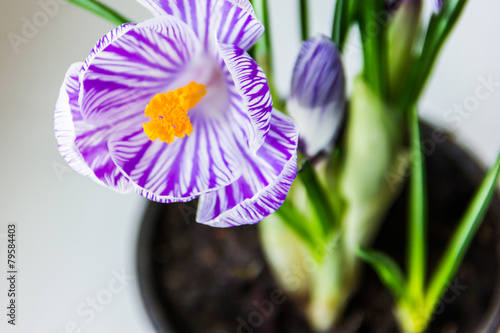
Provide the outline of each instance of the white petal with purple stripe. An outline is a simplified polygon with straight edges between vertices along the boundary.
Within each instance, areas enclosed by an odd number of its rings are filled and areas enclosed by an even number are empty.
[[[137,127],[133,133],[126,132],[113,136],[109,144],[112,157],[116,165],[129,177],[138,193],[154,201],[161,202],[186,201],[208,191],[217,189],[233,182],[241,175],[240,164],[237,151],[238,147],[233,134],[233,130],[223,118],[205,118],[200,114],[192,119],[194,130],[190,136],[168,143],[157,141],[151,142],[144,133],[142,127]]]
[[[74,118],[72,114],[72,109],[78,109],[78,106],[74,104],[74,101],[70,101],[70,95],[78,95],[79,87],[78,74],[84,63],[76,63],[71,65],[67,72],[65,79],[61,87],[55,110],[55,117],[54,126],[55,134],[58,144],[59,150],[62,156],[74,170],[83,175],[88,176],[96,181],[98,181],[93,172],[84,160],[75,144],[76,133],[75,129]]]
[[[235,45],[245,50],[251,47],[262,35],[264,31],[264,27],[255,16],[251,5],[248,0],[173,0],[169,1],[161,0],[137,0],[151,10],[154,15],[159,16],[167,14],[176,17],[189,25],[202,42],[206,49],[216,48],[214,42],[216,37],[218,41],[227,44]]]
[[[86,122],[81,115],[78,100],[78,94],[80,86],[78,79],[83,63],[78,63],[71,66],[67,73],[65,81],[62,86],[55,111],[55,132],[61,154],[72,168],[76,171],[90,178],[98,183],[109,187],[119,192],[124,193],[130,192],[132,189],[127,178],[122,174],[111,160],[107,146],[107,142],[102,140],[103,129]]]
[[[292,120],[278,111],[274,110],[271,122],[271,128],[264,144],[255,155],[241,147],[241,158],[245,163],[242,167],[242,175],[237,181],[217,191],[204,194],[201,196],[198,204],[197,221],[201,223],[216,227],[226,227],[257,223],[278,209],[284,201],[297,172],[297,157],[296,152],[298,136],[298,130]]]
[[[221,54],[234,81],[234,83],[242,99],[247,115],[250,119],[253,126],[254,130],[247,138],[250,149],[255,152],[261,147],[269,130],[272,110],[272,100],[269,87],[264,72],[256,62],[243,50],[235,46],[219,44]]]
[[[99,122],[116,121],[122,118],[127,118],[132,114],[139,114],[144,112],[145,107],[157,93],[175,89],[188,83],[186,78],[180,78],[185,72],[191,58],[201,51],[200,46],[196,38],[185,24],[172,17],[167,16],[149,20],[137,25],[103,48],[87,62],[86,69],[81,75],[82,88],[80,92],[80,103],[83,115],[85,119]]]

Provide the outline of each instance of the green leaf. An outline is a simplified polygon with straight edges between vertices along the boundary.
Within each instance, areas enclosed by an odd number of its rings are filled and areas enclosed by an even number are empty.
[[[468,0],[446,0],[439,14],[433,16],[429,24],[424,44],[420,58],[413,68],[411,76],[406,87],[405,92],[402,97],[401,109],[406,110],[418,100],[431,73],[440,51],[456,24]]]
[[[385,254],[377,251],[363,250],[359,247],[357,250],[357,255],[366,262],[371,265],[381,280],[393,294],[396,300],[400,300],[405,297],[405,282],[403,274],[396,262]]]
[[[117,12],[106,5],[96,0],[67,0],[67,1],[80,7],[88,11],[98,15],[116,25],[120,25],[126,23],[131,22],[130,20]]]
[[[420,27],[422,1],[404,1],[390,19],[387,31],[387,41],[388,75],[389,95],[391,102],[400,97],[405,87],[403,83],[407,81],[413,67],[415,59],[414,49],[417,33]]]
[[[308,196],[313,206],[322,231],[324,236],[328,236],[333,229],[337,224],[337,220],[331,205],[328,194],[322,183],[321,183],[311,162],[307,160],[303,164],[298,176],[304,185]]]
[[[387,51],[386,47],[387,41],[386,27],[375,20],[374,19],[379,13],[385,9],[385,0],[363,0],[363,8],[359,16],[359,26],[361,33],[363,48],[363,60],[364,62],[363,75],[366,81],[379,96],[384,99],[387,94],[387,76],[388,72],[387,55]]]
[[[341,228],[345,232],[348,250],[353,256],[358,246],[367,247],[376,235],[382,218],[392,202],[399,194],[400,183],[403,178],[400,170],[406,170],[407,154],[402,154],[402,130],[406,128],[406,122],[397,115],[395,111],[381,100],[370,88],[360,76],[354,79],[351,100],[343,142],[343,160],[338,177],[338,188],[345,208],[341,218]],[[390,174],[396,174],[395,179],[387,179]]]
[[[308,8],[308,0],[299,0],[300,2],[300,11],[301,31],[301,37],[303,41],[307,40],[309,36],[309,31]]]
[[[300,211],[299,212],[289,200],[285,200],[283,204],[276,212],[287,227],[291,230],[313,251],[318,246],[319,242],[315,234],[307,226],[311,223]]]
[[[497,187],[497,182],[500,171],[500,154],[495,165],[489,170],[480,187],[469,206],[445,252],[432,278],[430,283],[426,301],[427,307],[431,312],[437,304],[457,271],[469,246],[481,223],[487,211]]]
[[[349,27],[351,20],[349,6],[349,0],[337,0],[336,2],[334,16],[332,34],[332,39],[339,49],[342,50],[348,33]]]
[[[424,295],[424,290],[426,270],[426,265],[425,234],[427,221],[426,212],[427,195],[425,185],[424,160],[422,152],[418,113],[417,109],[413,108],[412,112],[409,115],[410,151],[411,174],[410,183],[410,191],[409,232],[408,234],[409,248],[407,263],[409,278],[408,286],[410,295],[417,299],[423,299]]]

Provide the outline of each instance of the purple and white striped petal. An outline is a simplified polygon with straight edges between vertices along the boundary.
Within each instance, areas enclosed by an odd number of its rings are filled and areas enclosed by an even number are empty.
[[[100,39],[93,48],[90,53],[87,57],[81,69],[81,73],[85,72],[95,57],[99,53],[113,42],[119,38],[124,34],[133,28],[136,24],[132,23],[128,23],[117,27],[109,32]]]
[[[264,27],[260,21],[256,18],[251,5],[247,0],[232,0],[228,1],[223,1],[222,6],[220,10],[220,14],[216,23],[217,31],[217,40],[221,43],[236,46],[244,50],[248,50],[252,46],[261,38],[264,32]]]
[[[132,132],[119,133],[110,140],[109,145],[113,161],[132,182],[137,192],[151,200],[159,202],[187,201],[208,191],[217,189],[233,182],[241,176],[240,163],[238,159],[238,147],[233,134],[230,122],[221,117],[209,118],[204,117],[200,113],[191,119],[194,130],[190,136],[168,143],[157,141],[150,141],[143,131],[142,127],[138,127]]]
[[[309,156],[314,156],[322,151],[329,152],[339,129],[343,118],[345,106],[345,78],[339,51],[329,38],[321,36],[311,38],[304,43],[301,50],[293,72],[291,95],[287,105],[288,112],[298,123],[300,130],[300,140],[299,147]]]
[[[66,74],[65,79],[60,89],[59,96],[56,104],[55,111],[54,128],[59,150],[62,156],[73,169],[79,173],[92,179],[99,182],[95,175],[83,158],[75,144],[76,133],[75,128],[74,118],[79,121],[78,117],[73,116],[72,110],[79,110],[77,100],[70,100],[70,96],[78,96],[79,88],[78,74],[84,63],[76,63],[71,65]],[[78,116],[79,111],[75,111],[75,116]]]
[[[270,131],[264,144],[255,155],[241,146],[241,159],[245,161],[241,177],[231,184],[214,192],[204,194],[199,198],[197,217],[197,222],[216,227],[227,227],[257,223],[278,209],[284,201],[297,172],[297,156],[296,152],[298,137],[298,129],[292,120],[278,111],[274,110],[272,115]]]
[[[229,2],[241,8],[252,15],[255,16],[254,10],[250,1],[251,0],[226,0]]]
[[[71,66],[68,71],[64,82],[61,88],[55,111],[55,120],[54,125],[56,138],[58,142],[60,152],[63,157],[73,169],[83,175],[87,176],[101,185],[104,185],[122,193],[130,192],[132,189],[127,178],[118,170],[112,161],[109,154],[106,141],[101,140],[102,128],[87,123],[81,115],[78,100],[78,95],[80,87],[79,78],[79,73],[83,66],[83,63],[76,63]]]
[[[186,68],[194,56],[201,51],[197,39],[188,27],[174,17],[163,16],[146,21],[131,28],[124,32],[120,36],[90,55],[81,74],[80,104],[83,117],[88,120],[100,123],[107,122],[113,122],[139,114],[143,114],[145,107],[157,93],[177,88],[188,83],[185,77]]]
[[[245,50],[250,48],[263,34],[264,28],[260,21],[255,17],[252,7],[248,0],[173,0],[169,1],[163,0],[137,0],[145,6],[156,16],[166,15],[171,15],[181,20],[191,27],[195,33],[203,43],[205,49],[216,48],[213,37],[216,36],[218,41],[226,44],[235,45]]]
[[[253,133],[247,133],[247,141],[251,151],[256,152],[263,144],[270,127],[270,122],[272,111],[272,100],[269,87],[264,72],[256,62],[243,50],[235,46],[219,44],[220,53],[223,58],[239,94],[243,101],[243,110],[246,110],[246,117],[249,117],[253,127]]]

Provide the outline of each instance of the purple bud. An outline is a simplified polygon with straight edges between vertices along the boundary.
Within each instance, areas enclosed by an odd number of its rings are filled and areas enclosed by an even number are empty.
[[[441,9],[444,2],[444,0],[430,0],[432,5],[432,7],[435,13],[438,13]]]
[[[328,37],[319,36],[308,39],[303,45],[296,63],[292,80],[291,96],[287,104],[288,111],[298,124],[300,132],[300,148],[309,156],[313,156],[322,151],[330,152],[333,140],[336,136],[343,117],[345,105],[345,79],[340,54],[336,46]]]

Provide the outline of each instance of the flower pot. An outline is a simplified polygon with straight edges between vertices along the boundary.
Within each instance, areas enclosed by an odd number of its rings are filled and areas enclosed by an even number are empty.
[[[158,332],[197,333],[250,333],[254,332],[299,333],[312,332],[299,308],[300,302],[292,300],[277,286],[268,268],[260,246],[257,226],[248,226],[226,229],[217,229],[198,224],[194,221],[197,202],[182,204],[149,204],[144,216],[138,244],[137,265],[140,286],[145,306]],[[496,332],[500,324],[500,199],[497,195],[454,280],[434,315],[427,332]],[[449,140],[436,140],[436,132],[426,125],[423,131],[429,199],[428,258],[430,271],[435,267],[464,210],[484,175],[484,170],[465,152]],[[333,332],[399,332],[393,316],[393,299],[370,268],[365,267],[359,290],[353,295],[342,321]],[[393,205],[372,247],[387,253],[402,265],[405,261],[407,206],[408,196],[406,188]],[[295,267],[290,271],[304,269],[308,267]]]

